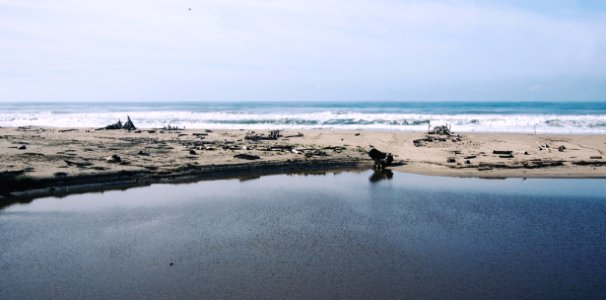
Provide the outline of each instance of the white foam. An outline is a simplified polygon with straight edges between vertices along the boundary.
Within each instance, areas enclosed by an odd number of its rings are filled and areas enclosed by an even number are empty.
[[[519,114],[511,115],[489,114],[469,114],[455,115],[433,114],[400,114],[378,113],[338,112],[327,111],[308,113],[251,113],[219,112],[155,111],[134,111],[130,112],[72,113],[34,112],[0,113],[0,126],[27,126],[64,127],[101,127],[125,119],[128,113],[137,126],[143,128],[160,128],[168,125],[189,128],[230,129],[307,129],[320,128],[324,129],[387,130],[418,131],[428,129],[428,122],[432,126],[448,124],[456,132],[510,132],[531,133],[535,132],[540,133],[606,133],[606,115],[541,115]]]

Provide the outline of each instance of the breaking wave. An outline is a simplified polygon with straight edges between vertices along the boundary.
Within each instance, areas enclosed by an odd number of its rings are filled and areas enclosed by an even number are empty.
[[[156,111],[136,110],[138,111],[88,112],[55,112],[51,111],[39,112],[32,111],[10,112],[0,111],[0,126],[90,127],[100,127],[126,118],[127,114],[131,116],[136,125],[143,128],[159,128],[170,125],[188,128],[227,129],[333,129],[422,131],[431,126],[448,124],[456,132],[499,132],[544,133],[606,133],[606,114],[582,115],[542,114],[443,114],[387,113],[378,113],[335,111],[303,112],[250,112],[202,112],[180,111]]]

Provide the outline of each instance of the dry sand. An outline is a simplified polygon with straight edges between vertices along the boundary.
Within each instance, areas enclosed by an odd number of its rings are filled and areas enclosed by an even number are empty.
[[[208,132],[201,130],[139,130],[135,131],[113,130],[96,130],[88,128],[63,129],[51,128],[21,127],[17,128],[0,128],[0,187],[5,196],[17,191],[36,190],[38,194],[59,191],[78,185],[139,184],[186,178],[190,180],[254,173],[291,172],[322,169],[355,167],[366,168],[373,165],[366,153],[373,147],[385,152],[390,152],[404,165],[393,167],[393,170],[423,174],[468,177],[606,177],[606,135],[547,135],[488,133],[466,133],[450,136],[431,135],[427,141],[427,133],[317,130],[305,131],[281,131],[278,140],[245,140],[246,130],[219,130]],[[249,154],[259,156],[258,161],[235,158],[236,154]],[[511,156],[493,153],[494,150],[512,152]],[[112,154],[121,157],[119,162],[111,159]]]

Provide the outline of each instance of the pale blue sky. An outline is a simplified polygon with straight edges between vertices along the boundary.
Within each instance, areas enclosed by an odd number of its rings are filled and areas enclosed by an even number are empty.
[[[606,101],[606,1],[468,1],[322,0],[292,1],[264,0],[154,1],[0,0],[0,101],[220,101],[267,100],[271,101],[432,100],[575,100]]]

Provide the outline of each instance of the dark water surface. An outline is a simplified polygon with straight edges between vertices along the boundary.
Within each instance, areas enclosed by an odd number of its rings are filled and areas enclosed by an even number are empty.
[[[371,172],[305,176],[276,175],[248,181],[226,180],[177,185],[154,185],[150,187],[36,200],[29,204],[15,204],[0,211],[0,299],[99,298],[329,298],[512,299],[606,299],[606,179],[496,180],[442,178],[395,173],[392,180],[370,182]]]

